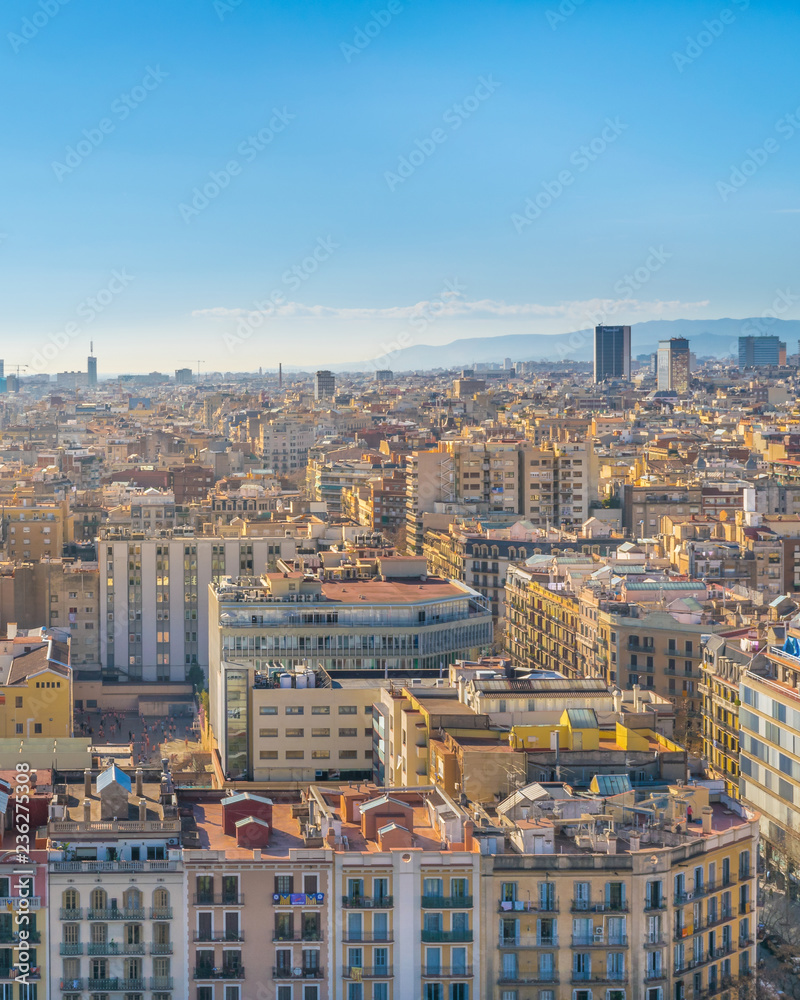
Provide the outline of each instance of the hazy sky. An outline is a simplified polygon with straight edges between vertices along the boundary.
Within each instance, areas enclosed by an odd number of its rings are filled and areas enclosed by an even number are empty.
[[[2,214],[2,355],[7,361],[50,371],[83,367],[91,337],[103,371],[169,370],[199,356],[207,368],[250,370],[283,362],[308,365],[373,358],[400,344],[435,343],[488,334],[567,331],[595,322],[761,315],[782,291],[790,292],[785,318],[800,318],[796,265],[799,210],[800,96],[796,67],[800,12],[795,2],[574,2],[280,2],[273,0],[15,0],[2,5]]]

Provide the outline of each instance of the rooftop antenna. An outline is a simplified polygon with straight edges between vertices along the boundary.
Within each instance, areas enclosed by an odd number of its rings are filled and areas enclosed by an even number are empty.
[[[282,388],[282,363],[279,363],[279,370],[278,374],[279,378],[279,388]]]

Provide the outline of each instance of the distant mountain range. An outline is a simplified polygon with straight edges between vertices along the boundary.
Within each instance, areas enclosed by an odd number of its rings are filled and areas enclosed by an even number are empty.
[[[421,345],[407,347],[369,363],[359,362],[332,364],[330,368],[337,371],[362,371],[377,367],[397,371],[466,368],[477,362],[502,362],[505,357],[514,361],[556,361],[560,360],[591,361],[593,357],[593,330],[586,329],[563,334],[522,334],[462,339],[440,346]],[[690,340],[690,348],[698,357],[709,356],[720,358],[738,355],[738,337],[763,333],[778,336],[787,343],[787,354],[796,353],[800,329],[800,320],[767,320],[756,318],[735,319],[726,318],[714,320],[656,320],[631,325],[632,356],[656,351],[659,340],[674,337],[685,337]]]

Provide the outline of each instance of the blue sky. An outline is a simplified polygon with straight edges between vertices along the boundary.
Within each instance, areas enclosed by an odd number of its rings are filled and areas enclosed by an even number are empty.
[[[92,337],[103,371],[170,370],[195,355],[209,368],[230,370],[368,359],[404,345],[494,334],[569,331],[596,322],[762,315],[782,289],[793,292],[799,215],[800,93],[796,73],[797,5],[762,2],[491,2],[268,2],[225,0],[11,0],[0,11],[0,81],[4,98],[0,281],[5,360],[51,371],[82,367]],[[800,302],[782,316],[800,318]]]

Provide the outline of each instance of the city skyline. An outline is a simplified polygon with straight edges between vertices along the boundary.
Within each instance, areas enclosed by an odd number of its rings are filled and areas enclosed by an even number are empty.
[[[309,14],[284,3],[269,7],[219,0],[180,14],[153,4],[62,4],[51,0],[4,13],[5,83],[21,96],[9,116],[5,177],[11,198],[2,219],[6,334],[25,343],[8,362],[27,363],[50,342],[58,347],[48,371],[82,368],[92,338],[106,371],[175,369],[196,353],[213,370],[255,370],[262,366],[371,360],[404,336],[415,345],[510,333],[550,333],[651,319],[765,315],[780,290],[789,294],[784,318],[798,317],[789,263],[798,210],[792,188],[797,158],[792,43],[799,15],[788,4],[771,3],[757,10],[746,0],[700,10],[687,3],[634,11],[620,3],[593,5],[443,5],[426,12],[397,0],[384,4],[335,3]],[[625,51],[596,73],[596,54]]]

